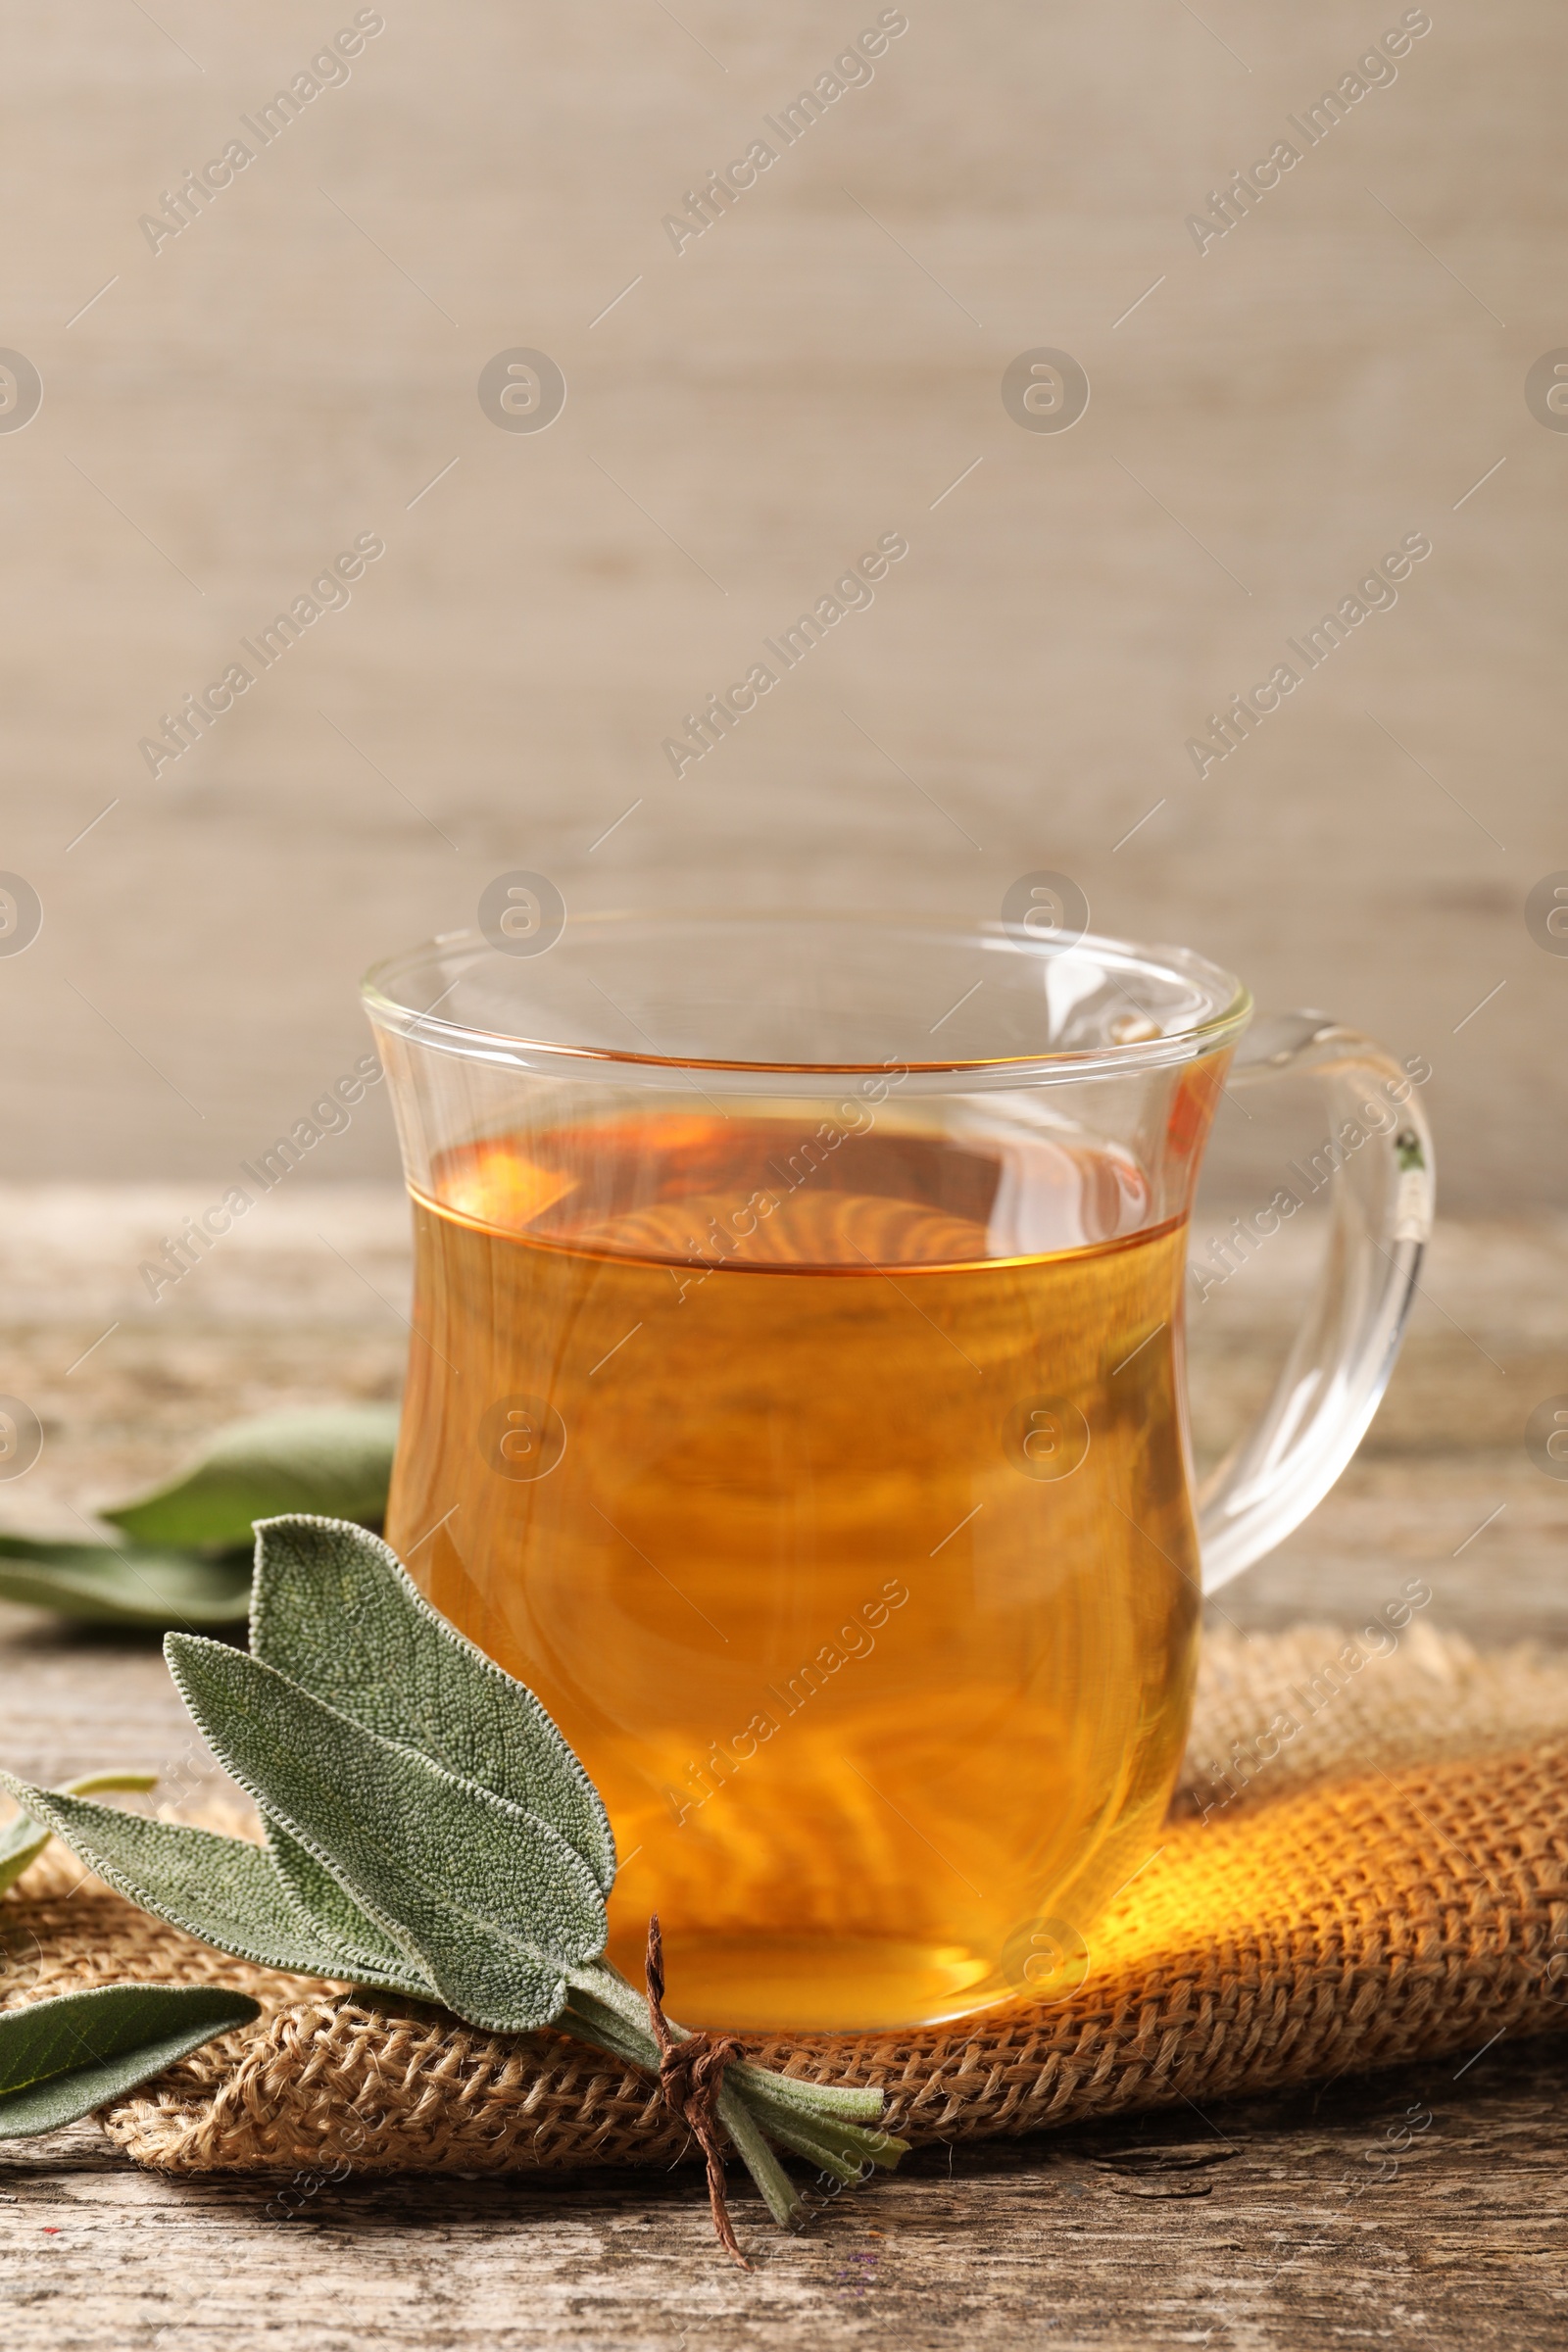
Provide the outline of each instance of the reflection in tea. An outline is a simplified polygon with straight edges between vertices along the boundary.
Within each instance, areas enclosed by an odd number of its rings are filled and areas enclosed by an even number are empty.
[[[1028,1132],[953,1138],[890,1120],[814,1152],[788,1117],[649,1111],[636,1117],[494,1138],[445,1153],[416,1210],[416,1330],[388,1534],[437,1606],[548,1705],[606,1795],[624,1862],[611,1906],[612,1958],[635,1977],[650,1909],[662,1915],[671,2005],[694,2025],[847,2028],[953,2016],[1040,1985],[1032,1935],[1043,1917],[1079,1932],[1152,1847],[1180,1754],[1195,1647],[1198,1565],[1179,1393],[1183,1221],[1155,1221],[1143,1175],[1125,1152]]]

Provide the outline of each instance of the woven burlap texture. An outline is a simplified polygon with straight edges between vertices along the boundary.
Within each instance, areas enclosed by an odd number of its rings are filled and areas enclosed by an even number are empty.
[[[1066,1999],[1019,2002],[957,2027],[752,2041],[760,2062],[813,2079],[882,2086],[890,2128],[916,2141],[1019,2133],[1132,2107],[1216,2099],[1568,2027],[1568,1666],[1522,1651],[1491,1660],[1416,1621],[1392,1655],[1331,1628],[1208,1641],[1187,1772],[1160,1847],[1093,1933],[1089,1975]],[[430,2009],[246,1967],[135,1911],[52,1846],[0,1907],[12,1999],[33,1999],[85,1982],[216,1979],[253,1992],[266,2014],[106,2112],[108,2132],[141,2164],[168,2172],[422,2169],[465,2172],[671,2163],[695,2152],[651,2081],[553,2033],[512,2039],[472,2031]]]

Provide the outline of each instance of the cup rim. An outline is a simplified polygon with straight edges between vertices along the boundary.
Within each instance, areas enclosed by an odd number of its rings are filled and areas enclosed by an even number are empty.
[[[1156,1036],[1042,1053],[902,1061],[748,1059],[675,1054],[575,1044],[447,1019],[436,1010],[441,1000],[422,1009],[395,994],[398,981],[430,961],[495,953],[492,945],[474,925],[438,933],[370,965],[359,986],[368,1015],[406,1038],[452,1053],[549,1057],[549,1066],[618,1066],[655,1072],[754,1073],[761,1077],[832,1078],[885,1074],[891,1066],[921,1077],[970,1076],[993,1083],[1031,1076],[1122,1074],[1193,1059],[1236,1041],[1255,1010],[1251,993],[1238,977],[1187,947],[1131,942],[1089,930],[1054,935],[998,921],[933,913],[800,907],[746,909],[700,907],[662,912],[626,907],[571,914],[570,926],[603,934],[639,925],[667,935],[731,926],[786,928],[833,925],[918,940],[967,941],[976,948],[1032,955],[1040,961],[1083,948],[1105,958],[1152,964],[1204,987],[1220,1008]]]

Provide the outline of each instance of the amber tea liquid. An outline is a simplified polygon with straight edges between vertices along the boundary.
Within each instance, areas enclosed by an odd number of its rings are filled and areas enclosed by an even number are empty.
[[[548,1705],[605,1794],[623,1863],[611,1905],[611,1957],[637,1978],[650,1910],[662,1918],[671,2012],[695,2027],[854,2028],[940,2019],[1050,1987],[1054,1955],[1154,1847],[1187,1725],[1199,1576],[1180,1395],[1182,1223],[1151,1223],[1143,1176],[1122,1152],[1033,1137],[963,1141],[881,1123],[832,1142],[815,1121],[652,1113],[464,1147],[439,1162],[428,1199],[416,1197],[416,1331],[387,1534],[436,1605]]]

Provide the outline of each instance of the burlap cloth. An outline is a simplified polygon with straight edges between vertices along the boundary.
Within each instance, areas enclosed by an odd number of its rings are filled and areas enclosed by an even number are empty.
[[[1068,1999],[1012,2004],[962,2026],[753,2043],[761,2062],[812,2078],[884,2086],[889,2127],[915,2141],[1026,2132],[1119,2109],[1213,2100],[1568,2027],[1568,1664],[1522,1650],[1492,1659],[1414,1621],[1393,1654],[1346,1668],[1343,1633],[1311,1627],[1281,1637],[1208,1641],[1187,1774],[1160,1850],[1094,1932],[1091,1973]],[[0,1906],[12,2001],[110,1979],[217,1980],[250,1990],[266,2013],[105,2112],[107,2132],[141,2164],[163,2170],[489,2171],[671,2163],[696,2152],[648,2079],[555,2034],[509,2039],[469,2030],[427,2008],[257,1970],[219,1955],[127,1905],[53,1845]]]

